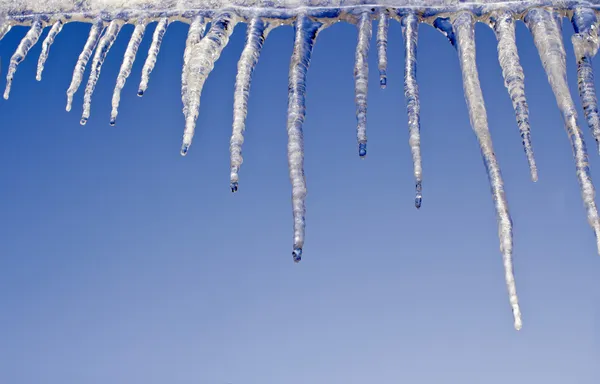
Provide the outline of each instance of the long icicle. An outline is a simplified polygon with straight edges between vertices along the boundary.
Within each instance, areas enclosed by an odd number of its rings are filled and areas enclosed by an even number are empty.
[[[529,166],[531,179],[535,182],[539,179],[531,140],[528,104],[525,96],[524,85],[524,73],[520,61],[516,43],[515,30],[515,21],[513,13],[505,10],[492,13],[490,20],[498,41],[498,56],[504,79],[505,86],[511,98],[524,149]]]
[[[476,63],[476,59],[473,15],[468,12],[463,12],[454,20],[453,25],[455,30],[458,54],[463,77],[464,92],[472,128],[476,135],[479,142],[484,162],[490,183],[495,205],[499,228],[500,248],[503,255],[503,262],[505,270],[505,278],[508,289],[510,302],[514,318],[514,328],[519,331],[522,327],[521,315],[516,290],[512,260],[513,241],[512,234],[512,224],[505,195],[501,173],[494,151],[488,125],[487,116]]]
[[[169,19],[165,17],[159,20],[154,32],[152,42],[148,52],[148,54],[142,70],[142,75],[140,84],[138,90],[137,95],[141,97],[147,91],[150,76],[156,64],[158,53],[159,53],[163,38],[169,23]]]
[[[594,80],[594,73],[592,65],[592,59],[597,53],[600,41],[598,34],[598,22],[594,9],[577,7],[573,12],[572,23],[575,30],[576,34],[572,36],[572,42],[577,63],[578,87],[585,117],[588,125],[595,139],[598,151],[600,152],[600,118]]]
[[[199,112],[201,93],[206,80],[213,69],[216,62],[220,56],[222,51],[228,43],[230,37],[237,22],[237,18],[231,12],[225,12],[218,15],[212,20],[210,29],[207,33],[206,37],[202,39],[192,47],[189,58],[189,69],[187,72],[187,90],[188,96],[184,99],[187,103],[187,111],[181,154],[185,156],[189,150],[195,132],[196,122]]]
[[[36,44],[43,30],[43,23],[39,17],[33,21],[32,25],[27,33],[20,43],[15,52],[11,58],[6,78],[7,82],[4,94],[4,99],[8,99],[10,92],[13,79],[18,66],[25,58],[32,46]]]
[[[239,179],[238,172],[243,162],[242,147],[244,140],[245,122],[247,114],[249,92],[254,69],[258,62],[263,45],[269,31],[269,25],[259,17],[255,17],[250,20],[247,29],[247,34],[245,46],[239,61],[234,93],[234,111],[232,135],[230,141],[230,187],[232,192],[237,192]]]
[[[129,76],[136,57],[139,46],[142,40],[146,28],[146,24],[145,20],[139,20],[136,24],[133,32],[125,52],[124,57],[116,83],[112,98],[112,108],[110,121],[110,125],[115,125],[121,96],[121,92]]]
[[[372,24],[369,11],[365,11],[359,16],[358,25],[358,40],[356,48],[354,72],[355,84],[355,101],[357,108],[356,117],[357,115],[357,138],[360,158],[364,158],[367,153],[367,141],[366,126],[367,104],[368,80],[368,55],[370,42],[372,35]]]
[[[295,38],[293,51],[290,64],[288,90],[288,113],[287,122],[288,144],[287,148],[289,172],[292,188],[292,197],[294,230],[293,259],[296,263],[301,260],[305,237],[305,215],[306,211],[305,202],[307,191],[304,169],[304,150],[303,127],[306,111],[305,100],[307,72],[310,64],[313,47],[318,33],[322,25],[309,19],[306,14],[299,14],[295,21]]]
[[[54,23],[51,29],[42,44],[42,49],[41,53],[39,57],[36,78],[37,81],[41,81],[45,63],[48,57],[50,48],[54,41],[56,37],[61,31],[63,27],[64,23],[62,18]]]
[[[380,77],[380,88],[385,89],[387,85],[387,53],[388,37],[389,19],[389,15],[387,10],[382,10],[379,14],[377,34],[377,42],[376,42],[378,54],[378,66]]]
[[[418,29],[418,17],[413,13],[408,13],[401,21],[403,37],[405,44],[405,73],[404,90],[408,117],[409,141],[413,162],[416,194],[415,197],[415,205],[418,210],[422,206],[422,165],[420,143],[420,106],[418,85],[416,76],[417,72],[417,51]]]
[[[109,25],[104,36],[101,39],[99,43],[93,59],[90,75],[85,89],[83,109],[82,117],[80,121],[80,125],[85,125],[90,115],[91,103],[91,99],[101,72],[102,66],[107,55],[121,29],[122,25],[120,21],[112,20]]]
[[[92,25],[87,40],[75,66],[72,77],[71,83],[67,91],[67,100],[66,111],[70,111],[72,106],[73,96],[78,89],[81,83],[85,69],[94,49],[96,46],[104,28],[103,22],[98,18]]]
[[[581,190],[589,224],[593,228],[596,238],[598,250],[600,253],[600,221],[595,201],[595,189],[590,175],[587,150],[582,133],[577,123],[577,112],[568,87],[566,72],[566,54],[561,34],[561,24],[557,21],[558,15],[545,9],[534,8],[526,14],[525,21],[533,36],[534,41],[563,118],[566,131],[570,139],[575,160],[576,173]]]

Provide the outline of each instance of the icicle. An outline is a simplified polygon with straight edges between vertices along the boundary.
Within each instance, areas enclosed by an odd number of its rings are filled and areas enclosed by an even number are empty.
[[[596,55],[600,41],[598,34],[598,21],[594,11],[589,8],[582,8],[578,7],[574,9],[572,21],[576,34],[572,38],[577,64],[578,86],[585,117],[595,139],[598,151],[600,151],[600,118],[594,80],[594,74],[592,64],[592,58]]]
[[[533,150],[531,142],[528,105],[526,99],[524,89],[524,73],[521,66],[515,38],[515,24],[514,15],[508,11],[499,11],[492,14],[490,19],[498,41],[498,55],[504,79],[505,86],[507,89],[511,98],[525,153],[528,161],[531,178],[534,182],[538,180],[537,167],[535,162]]]
[[[2,40],[7,33],[11,30],[12,26],[12,24],[3,20],[2,21],[0,24],[0,40]]]
[[[121,92],[130,73],[137,54],[138,49],[144,34],[146,26],[145,20],[140,20],[136,25],[125,52],[124,57],[116,83],[112,99],[112,110],[111,114],[110,125],[115,125],[120,101]]]
[[[102,66],[107,54],[121,29],[122,25],[120,21],[112,20],[109,25],[104,36],[101,38],[93,58],[91,70],[86,87],[84,97],[83,111],[81,121],[80,120],[81,125],[85,125],[90,115],[91,99],[97,82],[99,78]]]
[[[168,18],[165,17],[160,19],[153,34],[153,37],[151,45],[149,49],[147,58],[144,64],[142,71],[142,75],[140,84],[137,95],[141,97],[147,89],[150,75],[154,68],[157,60],[157,56],[159,52],[164,35],[168,26],[169,22]]]
[[[263,45],[269,31],[268,24],[258,17],[255,17],[250,20],[247,30],[246,44],[239,60],[234,93],[234,107],[233,128],[230,143],[231,164],[230,187],[232,192],[238,191],[238,182],[239,178],[238,173],[240,167],[243,162],[242,151],[242,145],[244,141],[245,120],[247,115],[247,107],[252,75],[255,67],[258,62]]]
[[[566,130],[571,142],[576,165],[576,172],[581,190],[589,224],[591,225],[595,233],[599,252],[600,252],[600,221],[595,201],[595,189],[591,178],[586,147],[582,133],[577,123],[577,113],[568,86],[566,74],[566,54],[561,34],[561,25],[556,14],[544,9],[532,9],[525,15],[525,21],[532,34],[544,68],[546,72],[563,118]]]
[[[290,179],[292,184],[292,198],[294,225],[294,235],[293,258],[295,262],[300,262],[305,238],[305,200],[307,193],[306,183],[304,173],[304,156],[303,125],[305,117],[306,76],[309,67],[313,48],[317,35],[322,24],[310,20],[306,14],[298,14],[295,23],[295,38],[293,52],[290,65],[288,89],[288,115],[287,122],[288,144],[287,148]]]
[[[512,235],[512,224],[505,195],[501,173],[493,148],[491,136],[488,127],[487,115],[479,79],[476,61],[473,14],[462,12],[453,23],[456,35],[457,48],[463,76],[463,87],[471,124],[479,142],[484,162],[490,183],[495,205],[499,227],[500,246],[503,257],[505,272],[505,277],[514,318],[514,326],[518,331],[522,326],[522,322],[513,272],[512,257],[513,242]]]
[[[48,57],[50,48],[54,41],[56,37],[62,29],[64,24],[63,20],[57,20],[53,25],[50,31],[45,39],[42,44],[42,51],[39,58],[38,63],[36,78],[37,81],[41,81],[42,75],[44,68],[45,63]]]
[[[100,20],[96,20],[92,25],[89,33],[88,38],[80,55],[74,69],[71,83],[67,91],[67,103],[66,110],[70,111],[72,106],[72,102],[74,94],[78,89],[81,83],[86,66],[104,28],[103,22]]]
[[[184,102],[187,103],[187,108],[184,112],[186,120],[181,151],[181,155],[185,156],[189,149],[195,132],[197,116],[199,112],[200,100],[203,87],[206,80],[229,40],[237,21],[236,17],[232,14],[228,12],[224,12],[214,18],[211,23],[211,26],[205,37],[191,47],[189,59],[189,67],[186,75],[187,81],[187,97],[184,95]]]
[[[382,10],[379,15],[377,35],[378,63],[378,67],[380,75],[380,85],[382,89],[385,89],[387,84],[387,77],[386,73],[387,67],[387,46],[388,38],[389,16],[387,10]]]
[[[11,58],[7,74],[7,82],[4,94],[4,99],[8,99],[10,92],[13,78],[17,69],[17,66],[24,60],[32,46],[36,44],[43,30],[43,25],[40,18],[36,18],[33,22],[31,27],[25,36],[21,41],[15,52]]]
[[[422,166],[420,144],[420,106],[418,85],[416,77],[417,66],[418,17],[413,13],[409,13],[401,20],[402,30],[405,46],[405,75],[404,90],[406,102],[408,118],[409,136],[409,143],[413,160],[413,164],[416,187],[415,205],[418,210],[421,206],[422,202]]]
[[[358,22],[358,41],[356,49],[354,73],[355,81],[355,100],[357,108],[357,137],[359,149],[359,157],[364,158],[367,152],[366,118],[367,110],[368,74],[368,58],[369,46],[372,35],[372,24],[369,12],[363,12],[360,16]]]

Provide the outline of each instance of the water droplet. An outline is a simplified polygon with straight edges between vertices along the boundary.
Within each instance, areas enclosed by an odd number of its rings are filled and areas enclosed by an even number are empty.
[[[111,126],[115,126],[116,122],[116,118],[111,118],[109,123]]]
[[[190,146],[189,144],[183,144],[180,152],[181,156],[186,156],[189,150]]]
[[[86,118],[81,118],[80,123],[82,125],[86,125],[88,119]]]
[[[367,153],[367,149],[366,148],[367,144],[365,143],[359,143],[359,155],[362,159],[363,158],[365,157]]]
[[[233,193],[237,192],[238,190],[238,182],[233,182],[230,184],[230,188]]]
[[[383,89],[385,89],[387,84],[387,79],[386,75],[381,75],[380,78],[380,87]]]
[[[144,95],[144,91],[141,89],[139,89],[137,93],[137,96],[142,97]]]
[[[297,263],[301,261],[302,251],[302,249],[300,248],[295,248],[292,253],[294,262]]]

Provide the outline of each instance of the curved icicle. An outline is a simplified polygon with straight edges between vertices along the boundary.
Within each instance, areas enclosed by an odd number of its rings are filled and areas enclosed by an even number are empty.
[[[141,97],[147,89],[150,75],[154,69],[160,49],[164,35],[168,26],[169,22],[168,18],[164,17],[159,20],[154,32],[152,42],[148,52],[148,54],[142,70],[142,75],[137,94]]]
[[[242,149],[242,145],[244,141],[245,122],[247,114],[248,99],[253,71],[258,62],[263,45],[269,31],[268,24],[258,17],[254,17],[250,21],[247,28],[247,34],[245,46],[238,63],[238,69],[236,79],[234,95],[234,111],[232,135],[230,141],[230,187],[232,192],[237,192],[239,179],[238,172],[243,162]]]
[[[18,66],[25,58],[32,46],[36,44],[43,30],[43,24],[40,18],[38,17],[33,22],[31,27],[25,36],[21,41],[15,52],[11,58],[6,78],[7,82],[4,94],[4,99],[8,99],[10,92],[13,79]]]
[[[288,144],[287,148],[289,172],[292,188],[292,197],[294,228],[294,242],[292,255],[295,262],[300,262],[305,238],[305,201],[307,193],[306,182],[304,174],[304,152],[303,125],[305,117],[305,101],[307,72],[310,64],[313,47],[318,33],[323,24],[310,20],[306,14],[301,14],[297,16],[294,26],[295,30],[294,46],[290,64],[288,90],[288,113],[287,122]]]
[[[577,7],[573,11],[572,23],[575,30],[576,34],[572,36],[572,42],[577,63],[578,87],[584,113],[588,125],[595,139],[598,151],[600,152],[600,118],[594,80],[594,74],[592,64],[592,58],[596,55],[600,43],[598,33],[598,20],[593,9]]]
[[[358,39],[355,56],[354,76],[355,80],[355,101],[357,108],[356,117],[357,115],[357,138],[360,158],[364,158],[367,153],[367,141],[366,126],[367,104],[368,80],[368,55],[370,42],[372,35],[372,24],[369,12],[363,12],[360,16],[358,22]]]
[[[146,26],[145,20],[140,20],[136,25],[124,54],[124,58],[118,76],[112,98],[112,108],[110,121],[110,125],[115,125],[120,101],[121,93],[122,90],[125,85],[126,81],[129,76],[136,57],[139,46],[143,38]]]
[[[377,43],[378,57],[378,66],[380,77],[380,87],[385,90],[387,83],[387,49],[388,39],[389,17],[387,10],[382,10],[379,14],[377,34]]]
[[[415,197],[415,205],[418,210],[422,206],[422,165],[420,143],[420,106],[418,85],[416,76],[417,72],[417,52],[418,30],[418,17],[413,13],[409,13],[401,20],[403,38],[405,43],[405,73],[404,90],[408,117],[409,141],[413,162],[416,194]]]
[[[85,69],[94,49],[95,49],[101,34],[104,29],[104,23],[100,20],[96,20],[92,25],[87,40],[75,66],[70,86],[67,91],[67,100],[66,111],[70,111],[72,106],[73,96],[78,89],[81,83]]]
[[[471,124],[479,142],[484,162],[490,183],[495,205],[499,226],[500,248],[503,255],[503,262],[505,270],[505,277],[514,318],[514,326],[516,330],[520,330],[522,326],[521,314],[516,291],[512,260],[513,241],[512,234],[512,224],[505,195],[501,173],[494,151],[488,125],[487,116],[476,63],[476,59],[473,15],[464,11],[454,20],[453,25],[456,35],[456,45],[463,77],[463,87]]]
[[[587,150],[582,133],[577,123],[577,112],[569,90],[566,73],[566,54],[561,33],[561,25],[557,19],[558,15],[545,9],[535,9],[529,11],[525,17],[525,22],[530,30],[555,97],[563,118],[566,131],[570,139],[575,160],[577,178],[580,186],[589,224],[593,228],[596,238],[599,253],[600,251],[600,221],[595,201],[595,189],[590,175]]]
[[[0,40],[2,40],[7,33],[11,30],[12,26],[13,25],[5,21],[4,20],[1,24],[0,22]]]
[[[529,119],[529,111],[524,89],[524,73],[520,61],[516,43],[515,32],[515,22],[513,12],[505,11],[499,11],[493,13],[490,19],[498,41],[498,56],[504,79],[505,86],[507,89],[511,98],[524,149],[529,166],[532,181],[536,182],[538,179],[537,167],[535,161],[531,139]]]
[[[45,63],[48,57],[50,48],[54,41],[56,37],[62,30],[64,24],[63,20],[57,20],[53,25],[47,36],[42,44],[42,50],[39,58],[38,63],[36,78],[37,81],[41,81]]]

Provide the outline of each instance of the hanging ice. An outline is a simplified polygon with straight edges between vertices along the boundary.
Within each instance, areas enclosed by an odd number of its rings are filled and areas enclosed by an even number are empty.
[[[34,20],[32,25],[26,35],[21,41],[17,49],[11,58],[6,79],[7,79],[7,82],[4,94],[4,99],[8,99],[10,92],[13,78],[17,69],[17,66],[24,60],[32,46],[37,43],[43,29],[43,25],[41,20],[39,17]]]
[[[44,65],[48,57],[50,48],[54,41],[56,37],[62,29],[64,24],[62,19],[55,22],[43,43],[42,44],[42,51],[39,58],[37,71],[36,80],[41,81]]]
[[[163,38],[169,23],[169,19],[163,16],[159,21],[154,32],[152,42],[148,52],[148,55],[142,70],[142,76],[140,84],[138,91],[138,96],[143,96],[143,95],[147,89],[150,75],[154,68]]]
[[[358,41],[356,49],[354,73],[355,81],[355,100],[357,108],[357,138],[360,157],[365,157],[367,153],[366,116],[367,112],[368,71],[368,55],[370,42],[372,35],[372,27],[371,16],[369,12],[363,12],[360,16],[358,22]]]
[[[377,41],[378,63],[378,67],[380,75],[380,85],[382,89],[386,88],[387,82],[387,44],[388,38],[389,16],[387,10],[384,10],[379,13],[379,17],[377,33]]]

